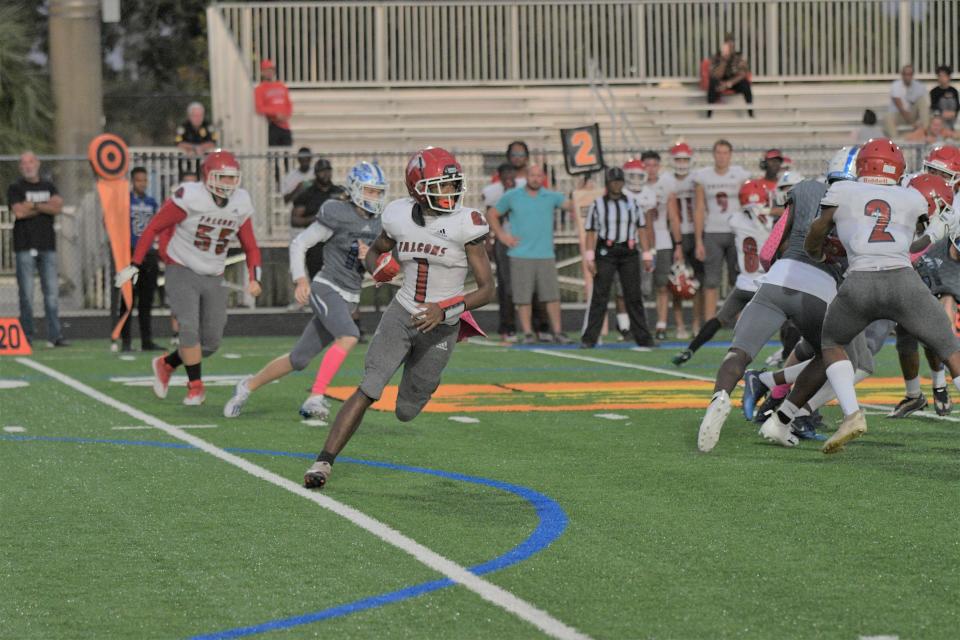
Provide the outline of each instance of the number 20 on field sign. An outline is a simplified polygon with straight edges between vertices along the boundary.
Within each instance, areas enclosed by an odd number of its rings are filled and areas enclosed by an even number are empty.
[[[32,355],[32,349],[23,332],[19,320],[13,316],[6,318],[0,318],[0,356],[9,355]]]
[[[603,163],[602,148],[600,138],[600,131],[597,123],[591,125],[570,129],[561,129],[561,136],[567,173],[573,174],[588,173],[602,169]]]

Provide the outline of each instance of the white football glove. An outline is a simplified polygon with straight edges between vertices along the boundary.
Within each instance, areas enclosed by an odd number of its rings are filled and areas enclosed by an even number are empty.
[[[115,288],[121,288],[127,281],[131,281],[134,285],[137,281],[140,269],[138,265],[130,264],[115,275],[114,282]]]
[[[939,212],[938,216],[942,218],[946,225],[948,234],[951,236],[956,236],[960,231],[960,210],[956,210],[951,206],[946,206]]]

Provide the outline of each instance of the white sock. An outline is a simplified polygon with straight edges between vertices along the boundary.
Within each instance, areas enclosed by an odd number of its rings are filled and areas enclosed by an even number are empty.
[[[778,411],[781,412],[789,418],[794,418],[798,413],[801,410],[789,400],[785,400],[779,407]]]
[[[921,394],[921,389],[920,380],[919,376],[911,379],[905,380],[906,394],[907,398],[918,398]]]
[[[656,329],[659,330],[665,330],[667,325],[666,322],[657,321],[656,325]]]
[[[845,417],[858,411],[860,407],[856,395],[855,386],[855,374],[852,363],[847,358],[831,364],[826,370],[827,376],[840,404]]]
[[[827,381],[811,398],[805,406],[805,409],[811,413],[816,410],[825,405],[836,397],[831,384]],[[856,385],[857,384],[872,374],[857,368],[854,380]]]
[[[760,381],[769,389],[773,389],[772,388],[777,385],[774,379],[773,372],[767,371],[763,371],[759,376]]]
[[[799,376],[802,371],[806,368],[810,361],[807,361],[788,367],[783,370],[784,377],[787,384],[793,384]]]
[[[960,390],[960,376],[958,376],[953,378],[953,382],[957,389]]]
[[[946,380],[945,367],[943,367],[939,370],[935,371],[931,371],[932,383],[933,388],[937,389],[946,387]]]
[[[626,331],[630,329],[630,324],[629,317],[627,313],[617,313],[616,318],[618,329],[621,331]]]

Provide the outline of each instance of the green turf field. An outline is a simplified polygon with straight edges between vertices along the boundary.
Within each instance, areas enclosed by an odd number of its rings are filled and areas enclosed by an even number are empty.
[[[696,430],[709,393],[699,381],[669,376],[671,349],[642,353],[622,349],[562,350],[568,357],[494,346],[459,345],[443,380],[452,390],[441,400],[455,408],[451,413],[427,413],[403,425],[389,412],[371,412],[339,461],[324,494],[360,510],[464,567],[479,567],[484,578],[592,638],[839,638],[897,635],[900,639],[957,638],[960,617],[960,419],[888,421],[870,414],[868,435],[829,459],[810,441],[791,451],[764,443],[735,408],[716,449],[706,456],[696,451]],[[8,357],[0,361],[0,379],[29,385],[0,389],[0,638],[171,638],[264,631],[263,638],[545,638],[537,628],[461,586],[448,586],[441,574],[315,503],[245,472]],[[149,376],[148,356],[122,361],[101,342],[80,342],[66,350],[37,349],[33,359],[171,425],[188,426],[187,432],[297,482],[326,437],[326,428],[303,424],[296,413],[313,373],[296,374],[255,393],[241,418],[228,420],[220,413],[233,385],[209,386],[204,407],[182,407],[183,387],[172,387],[167,401],[119,379]],[[227,339],[219,354],[204,363],[205,378],[251,373],[293,343],[287,338]],[[681,373],[712,378],[724,349],[707,347]],[[360,381],[362,347],[348,358],[333,385],[348,387]],[[880,353],[880,379],[897,376],[892,346]],[[896,384],[879,383],[867,392],[874,400],[897,397]],[[840,413],[832,406],[824,412],[831,423]],[[622,408],[633,403],[664,408]]]

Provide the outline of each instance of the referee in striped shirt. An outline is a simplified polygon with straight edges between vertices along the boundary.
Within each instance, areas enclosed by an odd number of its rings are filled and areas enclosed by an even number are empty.
[[[640,255],[637,248],[638,242],[643,252],[644,271],[653,271],[653,254],[650,250],[644,214],[635,200],[623,192],[624,174],[620,167],[612,167],[606,170],[606,193],[594,201],[588,213],[585,227],[587,235],[586,246],[596,248],[585,252],[585,267],[594,279],[587,324],[582,337],[581,348],[592,348],[596,346],[607,311],[610,293],[615,274],[619,274],[630,324],[637,345],[645,347],[655,346],[655,342],[648,329],[641,292]]]

